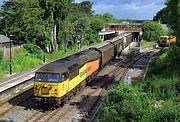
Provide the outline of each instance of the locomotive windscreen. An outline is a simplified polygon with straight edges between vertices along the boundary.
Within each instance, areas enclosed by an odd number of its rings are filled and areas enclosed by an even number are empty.
[[[35,77],[35,81],[38,81],[47,82],[45,81],[50,82],[61,82],[62,81],[60,75],[55,73],[36,73]]]

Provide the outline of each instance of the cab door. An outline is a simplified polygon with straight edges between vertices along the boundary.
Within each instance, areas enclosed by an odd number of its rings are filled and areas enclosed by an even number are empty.
[[[68,72],[64,73],[61,75],[62,81],[62,82],[60,86],[60,92],[61,96],[65,95],[68,91],[69,86],[69,82],[68,73],[66,73]]]

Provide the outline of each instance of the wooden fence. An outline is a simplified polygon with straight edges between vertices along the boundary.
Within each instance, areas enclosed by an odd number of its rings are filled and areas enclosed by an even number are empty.
[[[3,52],[3,56],[5,57],[9,57],[10,55],[10,48],[8,48],[4,46],[2,47],[0,47],[0,51]],[[24,46],[13,45],[11,48],[11,51],[12,55],[16,53],[16,51],[22,47]]]

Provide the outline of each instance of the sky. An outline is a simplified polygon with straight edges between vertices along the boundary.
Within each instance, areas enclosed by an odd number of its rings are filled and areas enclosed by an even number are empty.
[[[108,13],[112,14],[115,18],[120,19],[128,19],[145,20],[152,20],[156,13],[164,7],[165,7],[165,0],[88,0],[92,2],[93,2],[93,10],[95,10],[95,14],[101,14]],[[77,2],[81,2],[86,0],[74,0]],[[0,6],[1,6],[4,0],[0,0]]]
[[[158,11],[165,7],[165,0],[88,0],[92,2],[93,2],[93,10],[95,10],[95,14],[101,14],[108,13],[112,14],[115,18],[120,19],[127,19],[144,20],[151,20],[153,19],[153,15],[154,17]],[[81,2],[86,0],[74,0],[79,3],[80,2]]]
[[[0,9],[3,3],[3,1],[9,1],[7,0],[0,0]]]

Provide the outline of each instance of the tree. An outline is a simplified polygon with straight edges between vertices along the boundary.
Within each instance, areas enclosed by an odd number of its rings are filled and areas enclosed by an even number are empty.
[[[61,26],[63,26],[62,22],[65,22],[71,8],[72,0],[33,0],[29,1],[25,0],[15,0],[11,1],[5,1],[1,11],[0,12],[1,24],[2,25],[1,29],[3,33],[7,36],[11,34],[16,35],[17,39],[25,42],[26,43],[35,43],[48,52],[50,52],[54,51],[58,49],[57,42],[60,46],[61,45],[61,41],[57,41],[59,35],[59,31],[63,31]]]
[[[155,15],[157,16],[154,16],[153,21],[155,21],[160,22],[164,24],[167,24],[168,20],[168,8],[166,7],[162,9]]]
[[[103,20],[104,18],[105,22],[109,22],[107,23],[112,22],[116,22],[118,21],[114,18],[112,14],[108,13],[104,13],[103,16]]]
[[[155,22],[145,21],[144,23],[143,21],[142,28],[143,33],[142,37],[144,40],[158,42],[159,41],[159,37],[162,36],[166,35],[165,31],[163,30],[160,24]]]
[[[64,47],[65,49],[69,46],[72,46],[73,43],[72,40],[73,26],[72,21],[71,23],[69,16],[68,19],[64,20],[65,21],[61,21],[61,26],[59,26],[60,28],[58,29],[63,31],[58,31],[58,41],[59,47]]]
[[[34,37],[40,38],[42,35],[43,34],[41,30],[40,29],[43,25],[41,19],[41,15],[43,12],[41,8],[39,6],[39,1],[37,0],[28,1],[26,0],[12,0],[14,1],[10,1],[4,2],[4,4],[2,7],[2,9],[0,15],[2,19],[2,30],[5,35],[9,36],[10,34],[14,34],[18,40],[24,41],[24,42],[28,40],[28,39],[33,40]]]
[[[65,38],[67,37],[67,32],[68,34],[67,29],[61,30],[63,29],[61,29],[62,27],[60,26],[64,26],[65,23],[66,25],[66,21],[69,25],[68,21],[69,22],[68,18],[69,20],[68,16],[71,11],[70,12],[72,4],[72,0],[56,0],[55,11],[55,20],[54,18],[55,22],[55,28],[56,26],[58,27],[53,29],[58,31],[57,35],[57,37],[55,32],[55,34],[56,38],[60,39],[58,40],[59,44],[58,42],[59,45],[63,45],[67,43],[68,42],[64,42],[64,44],[61,44],[60,37],[61,39],[61,35],[59,35],[60,30],[61,31],[65,32]],[[65,40],[63,41],[67,41],[67,39],[63,39]],[[66,30],[67,31],[63,31],[65,30]],[[62,23],[63,21],[63,25]],[[68,27],[67,25],[66,27]]]
[[[92,18],[90,23],[91,29],[95,31],[97,35],[98,33],[99,32],[103,29],[105,24],[104,23],[101,19],[97,18]]]
[[[48,24],[46,26],[52,29],[48,29],[49,31],[48,30],[48,35],[52,35],[50,36],[51,38],[51,44],[50,51],[54,51],[58,49],[58,47],[57,42],[62,42],[60,41],[61,40],[57,41],[57,39],[60,39],[61,35],[59,35],[61,30],[62,31],[63,31],[61,26],[63,26],[62,22],[65,22],[66,18],[68,15],[70,11],[71,7],[72,0],[40,0],[41,7],[45,10],[44,17],[44,18],[46,22],[44,23]],[[58,44],[61,45],[61,43]]]
[[[92,11],[92,7],[93,3],[89,1],[84,1],[80,3],[74,3],[73,6],[72,13],[77,14],[83,14],[92,15],[94,11]]]
[[[178,0],[167,0],[166,3],[168,11],[168,23],[170,26],[174,31],[177,38],[177,43],[180,43],[180,25],[179,27],[180,23],[180,8],[179,4],[180,6],[180,1]]]
[[[78,40],[79,41],[80,41],[81,44],[83,41],[83,39],[85,36],[86,29],[89,28],[89,23],[87,19],[85,18],[80,18],[80,19],[74,22],[73,27],[73,43],[76,44]]]

